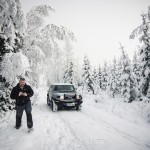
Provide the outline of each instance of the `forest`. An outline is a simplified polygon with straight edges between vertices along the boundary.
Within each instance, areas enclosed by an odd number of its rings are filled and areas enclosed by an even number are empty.
[[[119,96],[123,98],[125,102],[140,101],[145,101],[145,103],[149,103],[150,93],[150,36],[149,32],[150,16],[150,8],[148,8],[148,12],[141,14],[141,25],[134,29],[129,38],[133,39],[135,38],[139,38],[139,42],[138,51],[135,51],[134,57],[131,61],[124,47],[120,42],[120,49],[122,53],[119,58],[114,57],[113,62],[108,62],[107,60],[97,68],[91,65],[87,55],[83,59],[83,64],[79,64],[77,58],[74,57],[72,49],[72,42],[75,42],[75,34],[62,26],[57,26],[54,24],[44,24],[44,18],[50,16],[55,10],[49,6],[45,5],[42,5],[34,7],[26,14],[23,13],[20,2],[15,0],[9,1],[1,0],[0,5],[0,53],[1,59],[0,81],[1,90],[0,103],[0,112],[14,109],[14,103],[9,97],[11,89],[16,84],[19,77],[25,77],[31,85],[37,88],[40,86],[40,82],[45,82],[45,85],[49,85],[54,82],[67,82],[72,83],[88,92],[92,94],[98,94],[102,90],[106,91],[113,97]]]

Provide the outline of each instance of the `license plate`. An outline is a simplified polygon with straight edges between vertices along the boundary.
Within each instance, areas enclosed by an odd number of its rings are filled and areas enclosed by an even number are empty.
[[[75,103],[68,103],[65,105],[70,106],[75,106]]]

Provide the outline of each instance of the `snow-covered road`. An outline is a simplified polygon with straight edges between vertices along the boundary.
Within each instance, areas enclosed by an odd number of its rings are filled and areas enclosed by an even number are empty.
[[[40,93],[42,93],[34,106],[32,111],[34,124],[34,131],[31,133],[27,133],[26,120],[25,111],[22,119],[23,123],[22,127],[18,130],[14,129],[15,119],[15,112],[13,112],[7,117],[7,121],[1,122],[0,129],[0,150],[32,150],[34,149],[39,150],[128,150],[150,150],[150,128],[149,124],[144,123],[142,124],[136,123],[114,115],[90,104],[88,100],[84,99],[83,107],[81,111],[71,110],[63,110],[56,112],[52,112],[50,108],[46,104],[46,92],[44,89],[40,89]]]

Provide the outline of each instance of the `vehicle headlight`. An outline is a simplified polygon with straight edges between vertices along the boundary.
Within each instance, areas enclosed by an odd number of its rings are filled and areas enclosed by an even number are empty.
[[[63,100],[64,100],[64,96],[60,96],[60,99]]]
[[[80,99],[80,95],[76,95],[76,99]]]

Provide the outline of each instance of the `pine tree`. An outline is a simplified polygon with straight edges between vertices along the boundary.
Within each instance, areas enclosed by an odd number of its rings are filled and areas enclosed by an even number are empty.
[[[107,74],[108,69],[108,65],[106,61],[105,60],[102,72],[102,89],[106,91],[107,87],[108,87],[108,72]]]
[[[98,76],[96,68],[94,66],[93,73],[93,78],[96,80]]]
[[[79,64],[79,58],[76,58],[74,62],[74,80],[75,78],[74,83],[75,87],[77,87],[81,86],[81,68]]]
[[[140,81],[139,85],[141,90],[141,97],[142,99],[142,95],[149,97],[148,90],[149,92],[150,82],[150,41],[149,30],[150,30],[148,22],[146,20],[147,16],[146,14],[142,14],[143,26],[142,25],[143,29],[143,31],[142,29],[143,34],[140,39],[141,39],[141,41],[145,44],[141,47],[140,56]]]
[[[120,48],[122,52],[121,61],[121,67],[122,65],[121,72],[120,81],[121,91],[121,95],[124,99],[126,102],[130,102],[134,99],[133,96],[133,83],[131,77],[131,68],[130,68],[131,66],[130,61],[127,54],[124,49],[124,48],[120,43]]]
[[[1,19],[0,24],[0,112],[4,111],[3,112],[7,111],[9,109],[13,109],[15,105],[14,104],[14,100],[11,100],[9,95],[12,88],[12,83],[14,79],[10,74],[4,72],[4,67],[7,66],[10,72],[11,67],[14,62],[10,62],[12,63],[8,65],[8,61],[7,60],[4,65],[4,62],[4,61],[7,56],[11,56],[15,52],[18,52],[19,46],[18,45],[19,42],[21,47],[20,39],[21,40],[19,36],[17,35],[21,35],[20,36],[24,33],[25,27],[24,17],[23,12],[21,8],[21,5],[19,1],[13,0],[9,1],[1,0],[0,3],[0,15]],[[7,76],[4,75],[8,74],[7,75]],[[13,53],[9,53],[12,52],[13,52]],[[8,79],[9,76],[9,81]]]
[[[16,30],[15,35],[16,35],[15,42],[13,47],[13,51],[14,53],[19,52],[22,48],[23,50],[23,43],[24,39],[23,41],[23,35],[22,35],[18,32]]]
[[[98,72],[98,76],[97,74],[98,78],[97,76],[98,83],[100,90],[102,87],[102,75],[101,66],[99,64]]]
[[[83,89],[87,90],[88,92],[92,92],[92,94],[95,94],[94,87],[94,82],[92,76],[90,63],[86,55],[84,58],[83,70],[82,79],[82,83]]]
[[[139,83],[140,79],[139,71],[140,67],[139,69],[138,58],[138,56],[136,50],[133,57],[132,67],[132,71],[131,75],[133,80],[133,94],[135,98],[138,98],[140,96],[140,92],[138,88],[139,87]]]
[[[117,80],[117,88],[118,94],[122,95],[121,94],[121,77],[122,71],[121,73],[122,67],[121,60],[122,62],[121,58],[118,58],[117,61],[117,78],[116,76]]]
[[[99,83],[100,85],[99,80],[98,72],[96,68],[97,67],[94,67],[92,75],[93,82],[94,88],[94,93],[97,94],[98,94],[98,93],[100,89],[100,88],[99,85],[100,87]]]
[[[150,79],[150,37],[149,33],[150,27],[149,28],[150,14],[150,8],[148,11],[148,14],[144,14],[144,13],[140,16],[142,16],[142,25],[141,25],[132,32],[130,36],[131,39],[134,39],[137,35],[142,34],[141,38],[140,36],[140,41],[143,42],[143,45],[140,49],[139,59],[138,63],[140,64],[139,66],[140,70],[139,74],[140,74],[139,84],[140,96],[140,100],[142,100],[146,95],[149,98]]]
[[[112,65],[110,61],[108,64],[107,62],[107,76],[108,74],[107,79],[107,87],[106,88],[107,92],[110,92],[111,83],[112,75],[112,71],[111,73],[112,69]]]
[[[69,83],[73,84],[74,82],[74,73],[73,69],[74,67],[73,62],[70,62],[69,65],[70,66],[68,66],[63,79],[64,79],[64,83]]]
[[[111,77],[110,88],[110,90],[112,97],[116,97],[114,96],[118,93],[117,84],[117,62],[115,56],[113,60],[113,65],[111,71],[111,75],[110,73]]]

